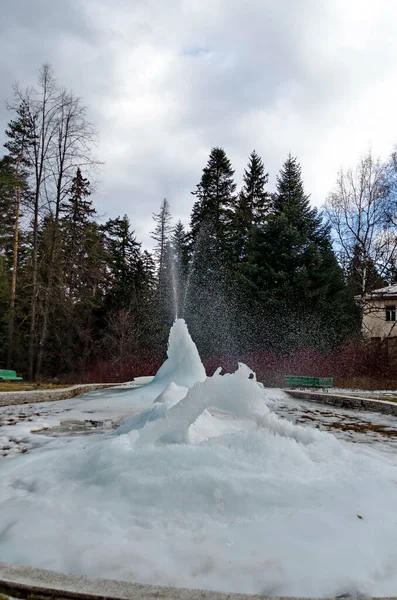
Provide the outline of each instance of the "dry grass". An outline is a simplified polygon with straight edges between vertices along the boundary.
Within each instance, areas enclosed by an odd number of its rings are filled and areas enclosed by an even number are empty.
[[[70,385],[60,384],[50,384],[40,383],[42,384],[35,383],[13,382],[4,382],[0,381],[0,392],[25,391],[55,389],[65,388],[70,387]]]
[[[387,395],[381,396],[383,395],[374,395],[373,397],[378,400],[394,402],[395,404],[397,401],[397,396]]]

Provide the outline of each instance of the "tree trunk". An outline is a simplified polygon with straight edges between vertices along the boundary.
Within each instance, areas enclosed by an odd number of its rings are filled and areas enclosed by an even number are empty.
[[[51,240],[50,257],[50,261],[48,271],[48,279],[43,310],[43,321],[39,345],[38,355],[36,365],[36,378],[40,377],[48,331],[48,326],[50,310],[50,300],[52,295],[54,278],[55,264],[55,260],[58,238],[58,232],[59,212],[60,200],[58,200],[53,227],[53,232]]]
[[[38,277],[38,254],[37,250],[39,217],[39,187],[36,191],[34,210],[33,237],[32,268],[32,285],[31,308],[31,315],[29,341],[28,366],[28,379],[32,381],[34,378],[34,357],[36,333],[36,317],[37,311],[38,289],[37,281]]]
[[[13,253],[13,263],[9,311],[8,332],[8,347],[6,368],[10,369],[12,365],[14,341],[15,302],[16,296],[17,273],[18,265],[19,235],[19,224],[20,208],[21,190],[18,184],[16,191],[15,221],[14,228]],[[16,169],[16,175],[18,179],[19,166],[22,158],[21,154],[18,158]]]

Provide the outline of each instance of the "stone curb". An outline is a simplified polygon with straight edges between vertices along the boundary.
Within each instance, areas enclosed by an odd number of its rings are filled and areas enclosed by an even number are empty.
[[[274,597],[254,595],[225,593],[213,591],[179,588],[153,586],[114,580],[94,579],[83,576],[0,563],[0,592],[22,600],[267,600],[285,600],[281,597]],[[380,597],[375,600],[393,600],[388,597]],[[323,598],[320,600],[330,600],[330,598]],[[295,600],[292,596],[288,600]]]
[[[118,386],[122,384],[80,384],[64,388],[53,390],[49,389],[37,390],[18,391],[0,392],[0,406],[6,406],[58,401],[69,399],[92,391]]]
[[[283,391],[295,399],[300,399],[351,410],[359,410],[369,412],[375,412],[397,416],[397,403],[388,401],[363,398],[354,396],[324,392],[316,392],[300,390],[284,389]]]

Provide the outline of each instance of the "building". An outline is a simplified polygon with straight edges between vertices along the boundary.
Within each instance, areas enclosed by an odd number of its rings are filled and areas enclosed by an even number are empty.
[[[396,319],[397,297],[397,282],[390,286],[374,290],[364,298],[363,315],[362,327],[363,333],[375,341],[382,341],[397,338],[397,323]],[[397,342],[397,340],[393,339],[393,342]]]

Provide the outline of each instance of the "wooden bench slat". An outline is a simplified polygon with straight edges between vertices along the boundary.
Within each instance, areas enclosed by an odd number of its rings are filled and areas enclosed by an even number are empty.
[[[12,370],[10,370],[0,369],[0,380],[7,381],[22,381],[23,379],[22,377],[18,377],[16,371]]]
[[[307,377],[309,376],[296,376],[286,375],[285,378],[285,382],[287,386],[292,387],[319,387],[324,388],[333,387],[333,378]]]

